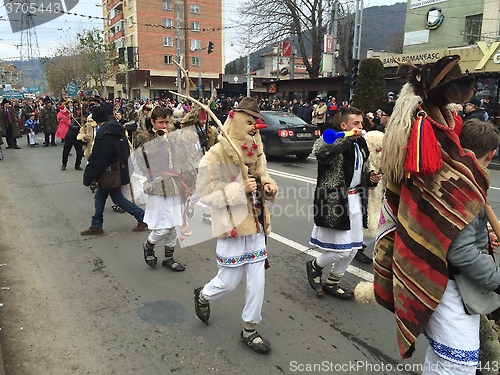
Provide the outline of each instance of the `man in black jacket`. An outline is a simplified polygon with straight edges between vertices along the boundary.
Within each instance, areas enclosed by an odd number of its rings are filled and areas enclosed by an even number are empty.
[[[61,169],[62,171],[66,170],[69,155],[72,148],[74,147],[76,152],[75,166],[75,170],[82,170],[81,163],[83,156],[83,143],[77,139],[81,126],[74,117],[70,124],[68,131],[64,139],[65,140],[63,148],[62,159],[62,165]],[[82,121],[82,126],[84,125],[87,119],[88,113],[83,112],[81,117]]]
[[[96,134],[95,140],[92,152],[84,172],[83,183],[87,187],[94,181],[109,167],[114,164],[119,160],[120,167],[121,185],[125,185],[130,183],[128,165],[129,149],[123,126],[115,120],[107,121],[108,117],[105,109],[101,106],[97,106],[92,111],[92,117],[98,125],[99,129]],[[85,235],[104,234],[102,227],[103,221],[103,213],[107,197],[110,196],[113,202],[131,215],[135,217],[138,223],[131,231],[143,231],[148,229],[147,224],[143,222],[144,215],[144,211],[139,207],[125,198],[122,193],[120,187],[106,190],[99,186],[94,194],[95,208],[95,212],[89,228],[81,231],[81,235]]]

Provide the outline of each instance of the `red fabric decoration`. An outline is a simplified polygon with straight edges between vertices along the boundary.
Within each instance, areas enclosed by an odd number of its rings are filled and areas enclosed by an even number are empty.
[[[199,116],[199,121],[203,123],[205,123],[207,120],[207,116],[206,112],[202,109],[201,108],[199,114],[198,118]]]
[[[243,143],[241,147],[243,148],[241,149],[247,150],[248,148],[247,144],[245,143],[244,144]]]
[[[404,167],[406,171],[410,174],[419,176],[432,175],[442,167],[443,161],[441,151],[431,123],[424,116],[418,116],[413,125],[406,156]]]
[[[229,118],[233,118],[234,116],[234,110],[231,110],[228,114],[228,116]]]
[[[458,115],[455,111],[452,111],[452,114],[455,124],[454,130],[458,137],[459,136],[463,127],[463,121],[462,117]]]
[[[255,153],[251,150],[246,154],[249,156],[253,156],[254,154]]]
[[[257,149],[258,148],[258,144],[254,143],[253,142],[252,147],[253,149]]]
[[[232,228],[230,235],[232,237],[237,237],[237,232],[235,228],[233,226],[233,230]]]

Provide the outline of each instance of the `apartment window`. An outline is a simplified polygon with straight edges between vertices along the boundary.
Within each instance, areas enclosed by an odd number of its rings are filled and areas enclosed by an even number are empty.
[[[130,10],[133,6],[133,1],[135,0],[128,0],[129,8]]]
[[[129,17],[128,16],[127,21],[128,27],[133,27],[133,22],[134,24],[133,20],[133,16]]]
[[[170,11],[172,10],[172,1],[170,0],[163,0],[163,10],[167,10]]]
[[[477,14],[479,15],[466,16],[465,22],[464,39],[465,43],[470,45],[476,43],[481,40],[481,32],[483,16],[482,14]]]
[[[173,26],[173,20],[168,18],[166,18],[163,23],[165,28],[172,28]]]
[[[191,42],[191,50],[197,50],[201,48],[200,40],[198,40],[192,39]]]
[[[130,39],[130,44],[128,45],[133,46],[134,44],[134,35],[130,35],[129,41]]]
[[[173,63],[173,55],[164,55],[164,64],[172,65]]]
[[[200,58],[196,57],[192,57],[191,60],[192,58],[192,66],[200,66]]]
[[[198,4],[191,4],[190,7],[190,12],[193,14],[200,14],[200,8]]]
[[[191,25],[191,30],[194,31],[200,31],[200,23],[198,22],[192,22]]]
[[[164,46],[168,47],[172,47],[173,45],[173,38],[171,37],[165,37],[163,38],[164,44]]]

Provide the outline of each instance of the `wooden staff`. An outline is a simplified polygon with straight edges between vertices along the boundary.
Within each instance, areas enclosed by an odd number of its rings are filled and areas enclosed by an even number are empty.
[[[198,105],[205,110],[206,113],[210,115],[220,130],[220,131],[223,136],[228,142],[235,152],[238,158],[238,165],[242,174],[244,180],[248,178],[248,171],[247,167],[244,163],[241,152],[236,146],[232,140],[222,127],[222,123],[217,117],[211,110],[209,106],[203,104],[189,95],[184,95],[173,91],[169,91],[171,94],[179,96],[190,100]],[[178,63],[174,59],[173,61],[181,70],[185,76],[187,81],[190,81],[187,71]]]
[[[484,207],[485,214],[494,232],[499,240],[500,240],[500,224],[496,215],[488,202],[487,202]]]

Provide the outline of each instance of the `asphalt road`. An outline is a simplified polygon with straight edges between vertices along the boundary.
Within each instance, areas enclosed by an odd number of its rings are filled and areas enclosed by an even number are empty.
[[[142,247],[148,232],[135,233],[130,230],[136,223],[130,215],[113,212],[109,201],[105,213],[104,236],[81,237],[79,231],[89,226],[93,208],[93,195],[82,183],[82,172],[70,168],[60,171],[61,146],[30,149],[22,141],[20,150],[3,150],[4,159],[0,162],[0,286],[10,290],[0,290],[0,339],[6,375],[83,374],[302,374],[334,373],[339,374],[417,374],[427,346],[425,338],[419,338],[414,356],[405,362],[400,358],[396,341],[394,316],[377,305],[361,305],[353,301],[341,301],[328,296],[318,300],[308,284],[305,273],[305,262],[312,258],[307,246],[312,224],[307,212],[311,204],[316,165],[314,160],[299,161],[293,157],[271,160],[267,166],[280,187],[279,198],[273,209],[273,233],[268,242],[271,267],[267,271],[263,321],[257,328],[272,344],[272,352],[265,356],[253,352],[239,340],[245,285],[240,285],[229,299],[211,304],[212,315],[208,327],[195,317],[193,302],[193,288],[205,284],[217,273],[214,257],[215,240],[211,239],[198,243],[194,240],[209,236],[209,226],[199,222],[200,207],[191,226],[193,233],[184,243],[194,242],[191,246],[178,247],[176,258],[188,266],[184,273],[174,273],[160,266],[153,270],[144,263]],[[371,267],[354,262],[344,281],[351,287],[372,275]],[[490,197],[493,208],[500,212],[500,173],[493,170]],[[74,155],[67,164],[72,167]]]

